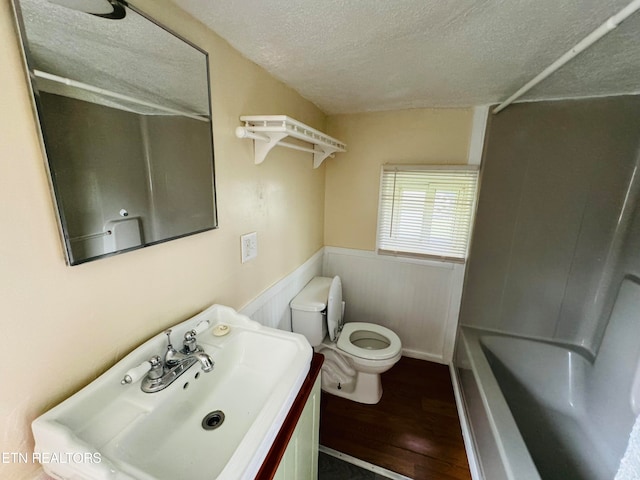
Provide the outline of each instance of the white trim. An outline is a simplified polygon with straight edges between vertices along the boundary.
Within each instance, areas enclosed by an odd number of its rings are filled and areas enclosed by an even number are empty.
[[[250,302],[237,311],[240,313],[250,317],[271,300],[271,298],[283,291],[289,283],[299,276],[303,272],[324,255],[324,248],[321,248],[305,262],[288,275],[281,279],[273,285],[265,290]]]
[[[449,366],[450,372],[458,414],[460,421],[461,429],[471,475],[473,480],[485,480],[479,464],[468,417],[467,416],[462,397],[457,373],[452,362]]]
[[[290,315],[288,303],[314,276],[323,275],[328,271],[329,255],[336,255],[357,257],[372,260],[406,264],[413,264],[448,270],[453,270],[451,288],[444,329],[442,334],[443,342],[437,353],[425,351],[413,348],[402,348],[403,355],[412,358],[448,365],[451,361],[458,321],[460,294],[464,272],[464,265],[457,263],[445,262],[433,260],[380,255],[375,252],[337,247],[323,247],[287,276],[279,280],[237,311],[242,314],[248,316],[262,324],[275,328],[290,329]]]
[[[403,356],[411,358],[433,362],[441,364],[448,364],[444,360],[442,355],[438,355],[430,353],[417,350],[403,348],[402,351]]]
[[[478,169],[476,165],[467,163],[468,164],[393,164],[390,163],[382,165],[383,171],[410,171],[408,172],[425,170],[430,171],[477,171]]]
[[[474,107],[473,113],[471,137],[470,140],[468,154],[468,164],[480,166],[481,162],[485,138],[488,114],[489,114],[489,105],[487,105]]]
[[[466,268],[466,264],[455,264],[454,270],[450,285],[451,285],[450,295],[446,321],[446,326],[443,345],[442,363],[451,364],[452,362],[456,336],[459,320],[459,315],[461,307],[461,301],[464,279]]]
[[[370,250],[362,250],[328,246],[323,248],[326,254],[346,255],[387,261],[401,263],[408,263],[440,268],[451,269],[460,264],[456,262],[439,261],[435,260],[389,255],[382,255]],[[326,255],[325,256],[325,265],[326,263]]]
[[[321,452],[357,466],[388,478],[391,480],[412,480],[411,478],[384,468],[359,459],[319,444],[319,452]]]
[[[409,306],[410,316],[417,320],[393,324],[393,312],[387,311],[383,314],[379,312],[390,324],[385,325],[409,343],[403,346],[403,355],[412,358],[434,362],[446,365],[450,363],[452,357],[460,307],[460,299],[465,266],[459,263],[383,255],[367,250],[359,250],[336,247],[325,247],[325,254],[323,266],[323,276],[339,274],[340,268],[335,266],[342,264],[349,264],[357,270],[365,265],[378,271],[382,270],[397,273],[401,269],[411,266],[420,268],[433,281],[447,282],[449,286],[438,298],[437,317],[433,316],[426,318],[424,313]],[[408,273],[404,272],[396,279],[398,288],[406,288],[410,285],[404,282],[409,280]],[[381,279],[377,277],[373,281],[372,287],[379,291]],[[416,321],[428,324],[427,330],[420,330]],[[359,321],[368,321],[361,317]],[[356,264],[350,264],[355,260]]]
[[[300,266],[268,288],[239,310],[241,314],[246,315],[263,325],[289,331],[291,330],[291,314],[289,303],[304,287],[312,278],[322,274],[324,248],[321,248]]]
[[[375,255],[379,255],[376,253],[380,250],[379,239],[380,235],[379,234],[380,226],[382,222],[383,214],[383,210],[382,206],[383,200],[383,187],[382,189],[384,174],[384,167],[381,167],[378,182],[378,193],[377,214],[376,219],[375,242]]]

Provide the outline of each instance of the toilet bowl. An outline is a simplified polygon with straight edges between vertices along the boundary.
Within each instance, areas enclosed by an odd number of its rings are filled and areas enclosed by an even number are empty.
[[[400,359],[402,346],[399,337],[391,330],[380,325],[362,322],[343,323],[344,317],[344,303],[342,299],[342,286],[340,277],[331,278],[325,277],[314,277],[290,303],[292,311],[292,330],[305,336],[316,352],[322,353],[325,357],[321,375],[321,388],[327,392],[362,403],[371,404],[378,403],[382,395],[382,388],[380,374],[388,370]]]

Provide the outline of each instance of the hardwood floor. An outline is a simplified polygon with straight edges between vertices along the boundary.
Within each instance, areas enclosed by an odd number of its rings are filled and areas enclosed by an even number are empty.
[[[417,480],[428,479],[471,479],[464,446],[448,367],[444,365],[403,357],[392,369],[382,374],[383,396],[377,405],[364,405],[322,392],[320,419],[320,444]]]

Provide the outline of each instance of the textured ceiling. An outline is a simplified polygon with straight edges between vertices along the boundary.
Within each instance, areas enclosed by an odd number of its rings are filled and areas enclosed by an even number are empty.
[[[468,106],[495,103],[505,99],[611,16],[628,4],[629,0],[295,0],[171,0],[216,32],[243,54],[330,114],[410,108]],[[636,13],[615,31],[530,92],[524,99],[564,98],[640,92],[640,13]]]

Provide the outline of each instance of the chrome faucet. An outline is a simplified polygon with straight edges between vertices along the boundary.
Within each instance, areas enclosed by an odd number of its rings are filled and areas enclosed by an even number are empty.
[[[171,331],[170,329],[164,332],[167,336],[168,343],[166,352],[164,358],[164,362],[167,367],[173,367],[194,358],[201,363],[202,369],[204,372],[208,372],[212,370],[214,366],[214,363],[209,355],[205,353],[202,348],[196,342],[196,332],[193,330],[186,332],[183,343],[183,347],[179,352],[172,346],[170,337]]]
[[[208,372],[212,371],[214,367],[214,362],[211,358],[196,342],[196,330],[191,330],[185,333],[183,344],[183,348],[178,351],[172,345],[170,336],[172,331],[169,329],[164,332],[167,336],[167,347],[163,360],[158,356],[153,357],[151,361],[152,368],[142,381],[141,388],[144,392],[151,393],[162,390],[170,385],[181,375],[197,362],[199,362],[203,371]]]

